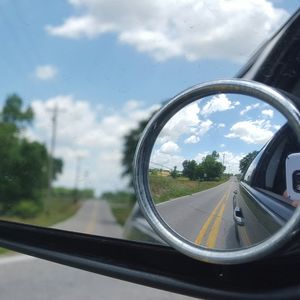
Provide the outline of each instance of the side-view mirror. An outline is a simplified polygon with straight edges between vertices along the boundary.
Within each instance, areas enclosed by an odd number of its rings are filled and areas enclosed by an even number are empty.
[[[285,162],[286,152],[298,151],[297,145],[300,140],[300,122],[298,109],[283,94],[262,84],[243,80],[223,80],[199,85],[185,91],[177,96],[154,116],[146,128],[138,146],[135,159],[135,185],[141,208],[145,216],[155,231],[165,242],[184,254],[196,259],[213,263],[230,264],[243,263],[258,259],[275,251],[290,240],[300,221],[300,210],[288,205],[284,198],[284,193],[286,189],[284,173],[280,161]],[[247,157],[247,153],[259,153],[255,159],[255,163],[244,170],[245,174],[239,175],[238,162],[241,170],[244,161]],[[289,126],[294,145],[288,149],[289,142],[281,138],[286,121]],[[238,183],[237,176],[242,176],[242,181]],[[281,216],[280,206],[285,216]],[[266,147],[259,151],[266,142]],[[236,238],[235,231],[240,237]],[[274,143],[279,143],[275,148]],[[272,205],[277,207],[272,210]]]

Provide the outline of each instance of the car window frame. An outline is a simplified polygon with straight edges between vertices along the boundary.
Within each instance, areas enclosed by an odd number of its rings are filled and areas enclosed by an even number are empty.
[[[259,182],[262,181],[262,177],[264,173],[265,168],[269,163],[273,156],[268,154],[275,151],[272,150],[282,143],[282,139],[286,134],[289,129],[288,124],[284,124],[279,130],[267,144],[260,151],[250,165],[242,178],[241,182],[241,186],[249,192],[256,201],[260,204],[262,208],[270,214],[276,216],[277,221],[279,220],[286,221],[290,219],[294,212],[295,208],[279,194],[275,194],[261,186],[260,186]],[[248,170],[253,173],[247,175]],[[249,180],[246,180],[246,176],[250,178]],[[282,224],[282,221],[277,222]]]

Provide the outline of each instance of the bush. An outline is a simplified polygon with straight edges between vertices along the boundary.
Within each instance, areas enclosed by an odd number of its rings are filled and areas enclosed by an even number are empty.
[[[42,210],[42,206],[41,204],[36,202],[32,202],[31,200],[22,200],[12,208],[12,214],[20,217],[25,219],[34,217]]]

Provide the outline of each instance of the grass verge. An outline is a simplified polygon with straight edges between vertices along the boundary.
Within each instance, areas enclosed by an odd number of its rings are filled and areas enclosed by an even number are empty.
[[[44,209],[34,217],[27,218],[23,218],[15,216],[1,216],[1,220],[9,221],[28,224],[33,225],[48,227],[65,220],[69,218],[76,213],[80,206],[80,202],[74,203],[73,199],[69,198],[61,197],[54,197],[44,201]],[[12,251],[2,248],[0,248],[0,255],[7,253]]]
[[[66,199],[58,197],[56,198],[52,198],[45,200],[44,205],[44,209],[34,217],[27,218],[23,218],[16,216],[2,216],[1,219],[4,220],[22,223],[41,226],[48,227],[64,220],[70,217],[75,214],[80,206],[79,202],[74,203],[72,199]]]
[[[224,178],[217,181],[192,181],[187,178],[183,177],[172,178],[171,176],[150,175],[149,177],[150,187],[153,199],[155,203],[159,203],[163,202],[183,196],[189,195],[215,187],[227,181],[229,178]]]
[[[116,192],[109,192],[103,193],[101,197],[109,203],[111,211],[118,224],[119,224],[123,226],[125,223],[129,215],[130,214],[136,200],[135,194],[130,192],[123,191],[120,191]]]

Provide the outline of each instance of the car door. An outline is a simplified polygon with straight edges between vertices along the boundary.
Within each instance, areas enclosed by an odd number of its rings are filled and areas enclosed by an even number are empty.
[[[252,162],[243,176],[239,185],[239,190],[235,192],[233,199],[233,216],[238,240],[241,246],[249,246],[260,242],[269,237],[281,228],[290,218],[295,208],[289,200],[284,195],[286,188],[285,165],[285,160],[288,154],[298,152],[299,148],[289,127],[284,125],[273,138],[258,154]]]

